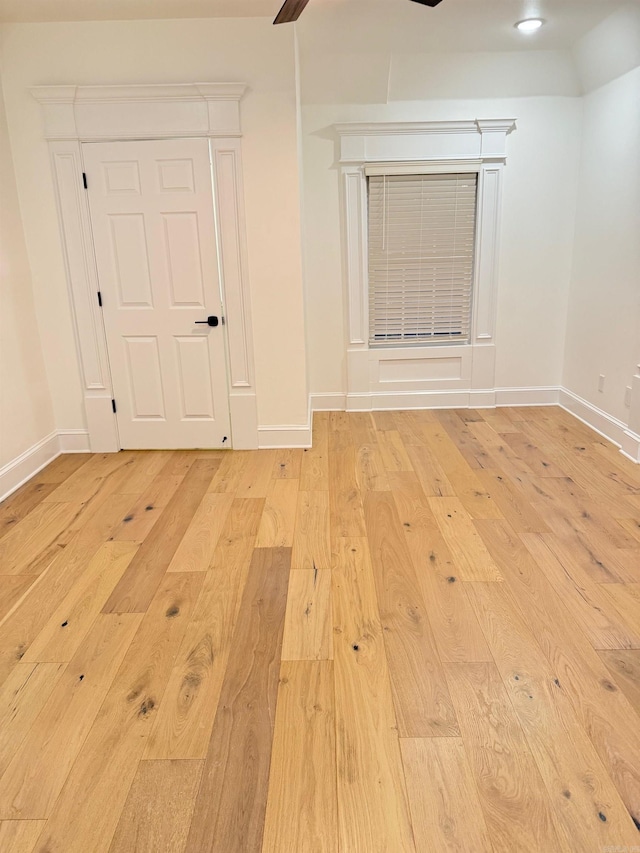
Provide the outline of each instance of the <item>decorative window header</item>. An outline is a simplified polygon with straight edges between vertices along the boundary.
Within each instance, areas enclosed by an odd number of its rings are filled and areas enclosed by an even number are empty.
[[[516,126],[515,119],[478,119],[470,121],[392,122],[336,124],[335,128],[340,140],[340,163],[361,163],[387,161],[452,161],[461,160],[504,161],[506,157],[506,137]]]

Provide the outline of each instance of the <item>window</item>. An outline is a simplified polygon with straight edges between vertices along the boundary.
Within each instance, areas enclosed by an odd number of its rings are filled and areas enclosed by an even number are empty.
[[[468,343],[470,336],[476,218],[477,174],[371,175],[368,180],[369,220],[369,305],[370,327],[370,345],[455,342]]]

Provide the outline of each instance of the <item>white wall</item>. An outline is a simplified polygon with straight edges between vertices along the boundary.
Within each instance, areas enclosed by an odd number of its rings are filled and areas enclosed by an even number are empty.
[[[53,394],[56,424],[59,429],[82,429],[84,425],[78,367],[46,144],[43,139],[41,109],[27,91],[32,85],[188,82],[246,82],[250,90],[241,104],[249,269],[253,321],[259,425],[302,424],[308,419],[301,272],[300,222],[293,31],[288,27],[273,28],[267,19],[209,19],[203,20],[67,23],[6,25],[2,28],[4,89],[19,192],[50,386]]]
[[[311,394],[340,394],[346,391],[345,285],[343,281],[336,137],[332,127],[336,122],[454,120],[516,117],[517,129],[507,140],[508,157],[505,172],[500,258],[496,387],[558,386],[561,381],[568,293],[572,255],[581,115],[578,81],[569,54],[552,51],[529,54],[466,54],[402,55],[341,53],[331,57],[312,49],[302,55],[302,81],[304,153],[304,238],[306,282],[307,339]],[[357,95],[359,103],[328,102],[341,94]],[[518,91],[530,97],[512,97]]]
[[[640,355],[640,67],[628,71],[629,66],[640,64],[640,8],[631,6],[606,21],[576,47],[584,86],[600,85],[585,95],[574,260],[571,284],[564,375],[564,385],[572,392],[625,424],[629,422],[629,410],[625,405],[625,388],[631,385]],[[605,376],[604,392],[598,392],[598,377]],[[620,70],[627,72],[609,79]]]
[[[54,428],[53,414],[40,343],[30,273],[16,188],[4,106],[0,91],[0,378],[0,469],[51,434]],[[16,485],[23,476],[16,474],[16,480],[0,478],[0,494]]]

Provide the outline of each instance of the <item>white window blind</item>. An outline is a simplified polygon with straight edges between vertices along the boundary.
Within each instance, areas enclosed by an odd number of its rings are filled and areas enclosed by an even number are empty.
[[[477,174],[434,174],[430,175],[383,175],[368,177],[369,207],[369,282],[370,344],[456,341],[468,342],[470,333],[476,215]]]

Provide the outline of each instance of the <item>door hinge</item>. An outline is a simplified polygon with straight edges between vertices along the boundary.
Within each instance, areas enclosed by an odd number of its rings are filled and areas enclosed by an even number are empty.
[[[85,172],[82,173],[83,185],[86,190],[88,187],[87,176]]]
[[[101,292],[99,290],[97,293],[99,307],[102,307],[103,305]]]
[[[115,399],[112,399],[112,408],[114,415],[117,411],[116,403]]]

